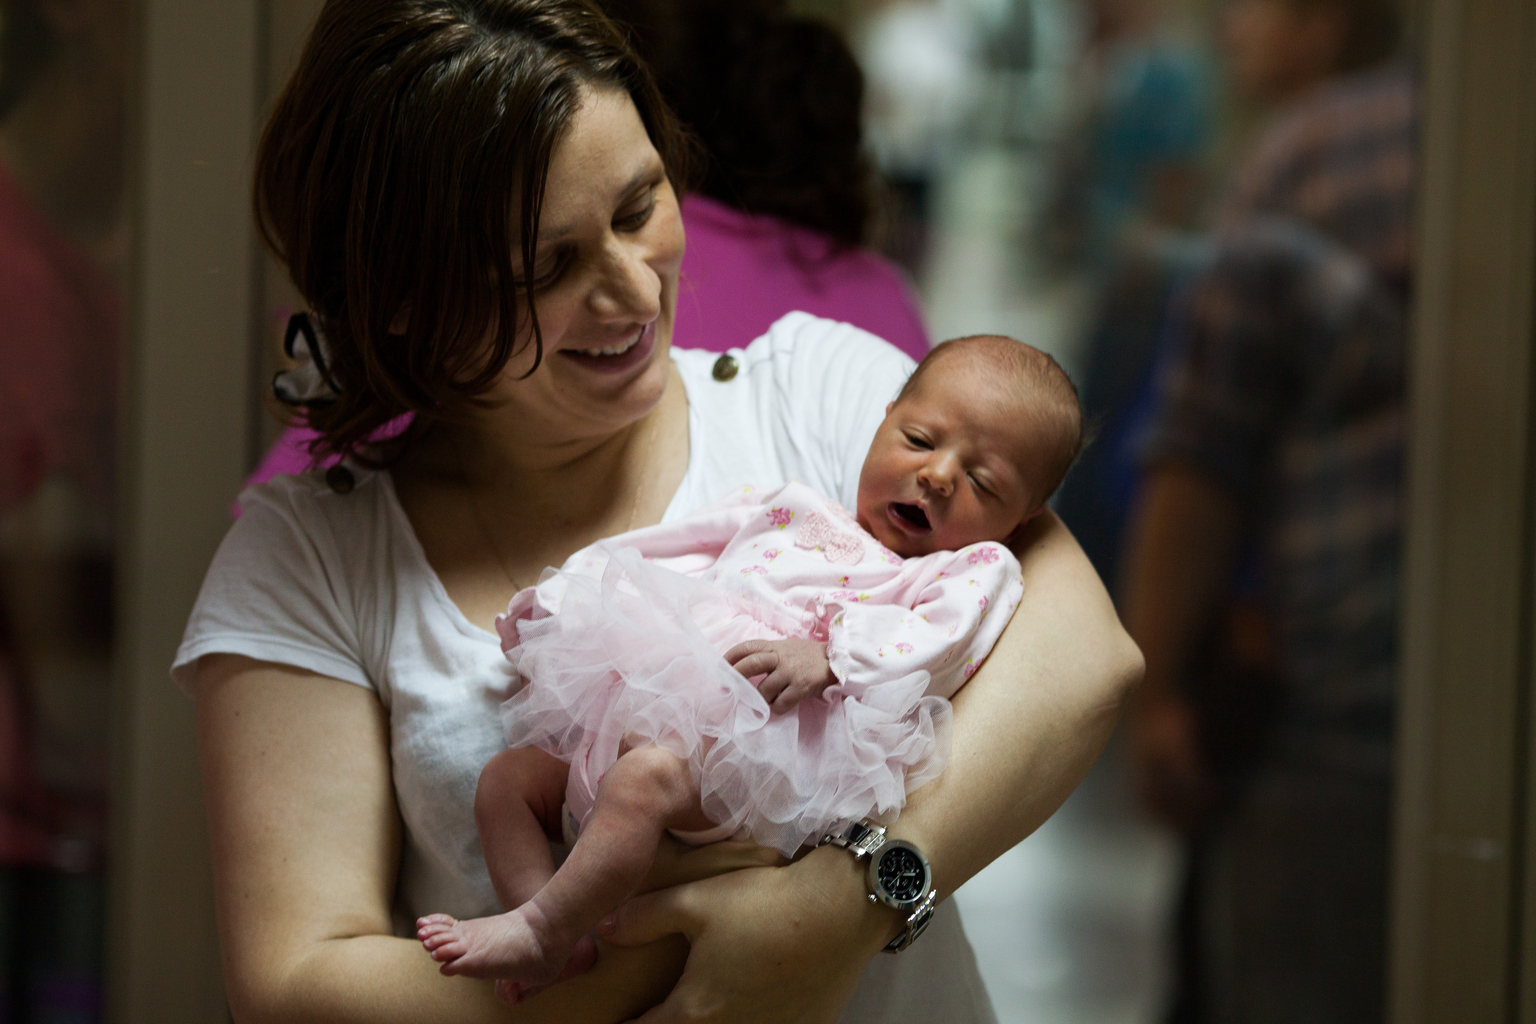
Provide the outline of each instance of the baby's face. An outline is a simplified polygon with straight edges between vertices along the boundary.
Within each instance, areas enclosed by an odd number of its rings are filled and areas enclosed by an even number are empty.
[[[857,518],[860,525],[894,552],[906,557],[959,548],[986,540],[1003,541],[1010,536],[1036,505],[1029,481],[1019,467],[1030,465],[1028,427],[1019,404],[975,372],[928,372],[901,401],[889,407],[863,465],[858,489]]]

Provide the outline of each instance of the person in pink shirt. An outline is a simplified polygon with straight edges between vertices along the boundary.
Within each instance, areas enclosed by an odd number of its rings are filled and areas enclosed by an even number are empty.
[[[859,326],[920,361],[931,346],[917,301],[901,269],[864,245],[872,215],[871,174],[860,153],[863,76],[841,35],[821,22],[788,14],[777,0],[601,0],[608,15],[627,28],[656,75],[666,99],[695,136],[703,152],[701,181],[681,205],[687,245],[681,271],[673,346],[722,352],[747,345],[787,312],[798,310]],[[315,434],[296,422],[286,430],[245,483],[250,487],[281,473],[300,473],[335,460],[310,454]]]

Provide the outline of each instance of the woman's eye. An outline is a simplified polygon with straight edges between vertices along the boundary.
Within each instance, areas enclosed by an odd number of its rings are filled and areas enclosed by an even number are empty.
[[[570,261],[567,252],[556,252],[536,263],[530,283],[535,290],[542,290],[550,287],[558,281],[568,267]]]
[[[656,204],[654,188],[648,196],[642,208],[631,213],[617,217],[614,221],[615,230],[630,232],[638,230],[648,222],[654,212]]]

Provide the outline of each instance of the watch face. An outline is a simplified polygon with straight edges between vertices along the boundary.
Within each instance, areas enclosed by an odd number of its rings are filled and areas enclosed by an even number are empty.
[[[890,898],[899,903],[909,903],[921,898],[927,882],[925,865],[915,852],[904,847],[897,846],[887,850],[881,855],[878,866],[877,875],[880,886]]]

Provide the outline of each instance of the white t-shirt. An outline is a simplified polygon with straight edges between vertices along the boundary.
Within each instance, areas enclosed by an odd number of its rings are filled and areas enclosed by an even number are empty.
[[[218,651],[306,669],[373,690],[389,712],[392,771],[405,834],[396,915],[406,922],[431,911],[472,918],[501,910],[487,874],[473,817],[473,798],[480,769],[504,746],[498,710],[513,679],[496,634],[470,622],[455,605],[427,561],[395,494],[389,473],[354,469],[356,485],[346,496],[330,491],[320,474],[280,476],[241,495],[242,513],[214,557],[172,668],[173,679],[188,688],[197,658]],[[671,353],[689,397],[689,467],[663,518],[672,521],[746,484],[773,484],[795,478],[853,508],[861,464],[886,407],[913,368],[910,360],[891,346],[850,325],[791,312],[745,349],[732,351],[740,370],[730,382],[712,379],[716,353],[680,349]],[[995,1021],[952,901],[943,904],[924,938],[898,957],[878,957],[842,1019],[853,1022]]]

